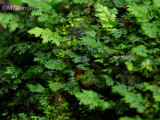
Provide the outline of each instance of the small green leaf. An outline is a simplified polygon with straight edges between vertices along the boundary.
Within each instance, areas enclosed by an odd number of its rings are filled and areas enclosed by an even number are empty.
[[[106,82],[106,85],[109,86],[113,86],[114,82],[114,81],[111,76],[107,75],[102,75],[101,77],[105,78]]]
[[[38,83],[38,84],[35,85],[31,84],[27,84],[28,89],[29,88],[31,92],[35,92],[42,93],[45,89],[42,85]]]
[[[156,102],[160,102],[160,87],[159,87],[156,85],[152,85],[148,83],[145,82],[144,84],[145,86],[145,91],[149,90],[153,93],[153,97]]]
[[[159,28],[158,25],[159,27],[159,22],[157,21],[155,21],[151,23],[143,23],[142,26],[143,31],[144,29],[145,34],[151,38],[156,38],[159,32]]]
[[[47,21],[49,16],[47,15],[49,14],[42,14],[42,15],[38,17],[38,21],[42,22],[43,21]]]
[[[128,71],[133,71],[134,67],[132,62],[130,61],[129,61],[125,62],[125,63],[127,67]]]
[[[148,53],[147,47],[143,45],[139,45],[137,46],[132,48],[131,52],[138,55],[143,57],[147,57],[148,56],[147,52]]]
[[[14,21],[10,21],[9,25],[8,25],[10,32],[12,32],[16,30],[17,27],[18,29],[19,24]]]
[[[40,9],[38,10],[32,11],[31,15],[34,16],[41,16],[42,14],[42,10]]]
[[[49,88],[54,92],[55,92],[61,89],[62,88],[64,88],[64,85],[62,83],[58,82],[54,82],[50,81],[49,84]]]
[[[27,120],[27,118],[26,114],[22,113],[19,113],[18,115],[21,119],[22,120]]]
[[[62,60],[50,60],[45,63],[45,67],[49,68],[47,69],[56,70],[61,70],[65,69],[66,65],[65,64]]]
[[[89,105],[90,107],[90,109],[94,109],[95,107],[99,107],[104,110],[105,109],[111,107],[111,104],[110,103],[105,101],[101,99],[100,100],[101,95],[96,93],[96,92],[89,90],[82,90],[82,92],[80,92],[76,93],[76,97],[79,101],[80,99],[80,104]]]

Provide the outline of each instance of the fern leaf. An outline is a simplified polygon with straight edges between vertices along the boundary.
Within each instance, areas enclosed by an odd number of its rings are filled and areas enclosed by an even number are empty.
[[[42,67],[38,65],[34,65],[36,66],[31,66],[27,71],[27,72],[22,75],[22,78],[25,79],[31,78],[37,76],[39,76],[43,71]]]
[[[28,89],[29,88],[31,92],[35,92],[42,93],[45,89],[42,85],[38,83],[38,84],[35,85],[31,84],[27,84]]]
[[[16,30],[17,27],[18,29],[19,24],[17,22],[13,21],[9,22],[9,25],[8,25],[10,32],[12,32]]]
[[[5,74],[9,74],[12,75],[12,79],[18,78],[19,74],[23,73],[22,72],[22,70],[21,69],[16,67],[17,66],[12,65],[11,66],[6,68],[6,70]]]
[[[39,9],[39,10],[32,11],[31,15],[34,16],[41,16],[42,14],[42,10]]]
[[[48,4],[45,2],[38,0],[22,0],[22,2],[28,4],[28,6],[37,8],[41,9],[45,12],[46,12],[50,11],[52,7]]]
[[[64,88],[64,85],[63,84],[58,82],[54,82],[50,81],[49,84],[49,88],[54,92],[55,92],[61,89],[62,88]]]
[[[115,85],[112,89],[112,91],[118,93],[122,96],[124,96],[123,100],[125,100],[123,101],[130,104],[128,105],[132,108],[135,108],[139,113],[143,113],[147,107],[148,103],[146,99],[144,99],[140,93],[134,93],[129,91],[131,90],[128,90],[132,88],[126,88],[128,87],[124,85]]]
[[[97,13],[96,12],[95,16],[99,17],[100,21],[101,22],[103,27],[109,28],[113,28],[116,23],[115,21],[116,19],[116,15],[115,14],[111,14],[108,9],[108,8],[100,4],[97,4],[96,7],[96,9],[95,9]]]
[[[151,85],[148,83],[144,83],[145,87],[145,91],[149,90],[150,91],[153,93],[153,97],[155,101],[160,102],[160,87],[159,87],[155,85]]]
[[[138,55],[143,57],[147,57],[148,50],[147,50],[146,46],[142,45],[138,45],[138,46],[132,48],[131,52]]]
[[[151,18],[151,16],[149,16],[149,11],[147,6],[138,6],[134,5],[136,6],[128,5],[128,9],[126,10],[130,11],[130,13],[136,17],[139,22],[148,22]]]
[[[160,8],[160,1],[158,0],[153,0],[154,5],[158,8],[159,6]]]
[[[82,85],[86,86],[86,87],[91,85],[95,83],[96,83],[96,79],[95,76],[94,76],[92,71],[88,71],[84,72],[84,74],[78,75],[76,78],[76,80],[81,82],[82,84]]]
[[[37,27],[34,28],[28,31],[29,34],[34,34],[36,38],[37,37],[41,37],[43,39],[42,43],[49,43],[47,42],[55,43],[58,47],[60,44],[60,39],[59,41],[60,37],[57,32],[53,32],[49,29],[48,28],[44,29]]]
[[[0,16],[0,23],[5,29],[7,26],[7,25],[12,18],[12,15],[10,14],[5,14],[1,13]]]
[[[105,78],[106,82],[106,85],[109,86],[113,86],[114,82],[114,81],[111,76],[107,75],[103,75],[100,77]]]
[[[111,105],[109,102],[105,102],[104,100],[100,99],[101,95],[96,93],[96,92],[89,90],[82,90],[82,92],[80,92],[76,93],[76,97],[80,102],[80,104],[89,105],[90,110],[91,109],[94,109],[95,107],[99,107],[103,109],[103,110],[112,106]]]
[[[64,70],[66,66],[66,64],[61,60],[50,60],[45,63],[45,67],[49,68],[47,69],[56,70]]]
[[[147,61],[142,62],[142,68],[144,68],[149,71],[151,71],[149,72],[153,71],[153,68],[152,68],[150,60],[145,60]]]
[[[133,108],[138,109],[136,110],[140,113],[143,113],[147,106],[147,100],[144,99],[140,93],[134,94],[136,93],[129,93],[125,95],[124,100],[127,104],[128,102],[131,108]]]
[[[81,41],[80,40],[79,44],[89,46],[87,47],[100,48],[102,47],[102,43],[100,41],[96,41],[95,39],[88,37],[83,37]]]
[[[159,28],[158,29],[159,22],[157,21],[155,21],[151,23],[143,23],[142,26],[143,31],[144,29],[145,34],[151,38],[155,38],[159,35],[157,34],[160,33]]]
[[[47,15],[49,14],[42,14],[42,15],[38,17],[38,21],[42,22],[43,21],[47,21],[49,16]]]
[[[18,22],[14,20],[13,15],[11,14],[5,14],[1,13],[0,16],[0,24],[5,28],[7,28],[8,27],[10,32],[16,31],[15,30],[19,27],[20,28],[24,26],[22,24],[18,24]]]
[[[22,83],[22,80],[20,79],[16,79],[12,82],[15,84],[19,84]]]
[[[133,71],[134,67],[134,64],[130,61],[129,61],[125,62],[125,63],[127,67],[128,71]]]

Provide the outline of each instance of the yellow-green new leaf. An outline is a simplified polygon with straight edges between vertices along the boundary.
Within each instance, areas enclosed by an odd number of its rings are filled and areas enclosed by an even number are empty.
[[[133,67],[134,69],[133,64],[132,62],[127,62],[129,61],[125,62],[125,63],[127,67],[128,71],[133,71]]]
[[[97,4],[96,7],[96,9],[95,9],[97,13],[94,15],[99,18],[101,23],[103,27],[109,28],[113,28],[116,23],[115,21],[116,19],[116,15],[115,14],[111,14],[108,9],[108,8],[100,4]],[[111,12],[117,13],[115,12],[116,10],[115,9]]]

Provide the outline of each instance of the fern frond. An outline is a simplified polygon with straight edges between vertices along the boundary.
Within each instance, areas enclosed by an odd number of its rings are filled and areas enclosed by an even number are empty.
[[[35,92],[42,93],[45,89],[42,85],[38,83],[39,84],[33,85],[35,84],[29,84],[25,85],[30,89],[31,92]]]
[[[116,14],[112,14],[108,9],[108,8],[100,4],[97,4],[95,9],[97,13],[96,12],[95,16],[99,17],[100,21],[101,22],[103,27],[109,28],[113,28],[116,24]],[[118,11],[115,9],[114,9],[114,11]],[[113,12],[115,13],[117,12]]]
[[[160,102],[160,87],[159,87],[156,85],[152,85],[148,83],[145,82],[144,84],[145,86],[145,91],[149,90],[150,91],[153,93],[153,97],[155,101]]]
[[[16,30],[18,28],[22,28],[23,26],[23,24],[19,24],[14,18],[12,14],[7,14],[1,13],[0,16],[0,24],[5,28],[7,28],[8,27],[10,32],[12,32]]]
[[[147,57],[147,55],[148,51],[146,46],[142,45],[138,45],[138,46],[132,48],[131,52],[138,55],[143,57]]]
[[[82,84],[83,85],[87,87],[87,86],[91,86],[91,85],[96,83],[96,79],[92,71],[85,71],[84,74],[79,75],[76,77],[76,81],[80,81]]]
[[[151,23],[143,23],[142,26],[143,31],[144,29],[145,34],[151,38],[155,38],[160,34],[159,25],[160,23],[157,21],[155,21]]]
[[[66,66],[66,64],[61,60],[50,60],[48,61],[44,64],[46,68],[53,70],[64,70]]]
[[[28,31],[29,34],[34,34],[36,38],[37,37],[41,37],[43,39],[42,43],[49,43],[47,42],[55,43],[58,47],[60,44],[60,37],[57,32],[53,32],[49,29],[48,28],[44,29],[42,28],[36,27]]]
[[[28,6],[33,7],[40,9],[45,12],[49,12],[52,8],[50,5],[43,1],[39,0],[22,0],[22,2],[28,4]]]
[[[97,92],[95,92],[91,90],[81,90],[84,92],[80,92],[76,93],[76,97],[80,102],[80,104],[89,105],[90,110],[91,109],[94,109],[95,107],[99,107],[103,109],[104,110],[107,108],[111,107],[111,103],[105,101],[101,99],[100,100],[101,95],[96,93]]]
[[[37,76],[38,76],[42,73],[44,72],[41,66],[39,65],[33,65],[35,66],[31,66],[27,71],[27,72],[22,75],[22,78],[25,79],[31,78]]]
[[[136,6],[128,5],[129,8],[126,10],[130,11],[130,13],[136,17],[139,22],[147,22],[151,19],[151,15],[150,17],[148,7],[150,6],[140,6],[134,5]]]
[[[61,89],[62,88],[64,88],[64,85],[62,83],[58,82],[54,82],[50,81],[49,84],[49,88],[54,92],[55,92]]]
[[[42,14],[42,10],[40,9],[38,10],[32,11],[31,15],[34,16],[41,16]]]
[[[160,1],[158,0],[153,0],[154,6],[158,8],[160,7]]]
[[[135,93],[131,92],[131,87],[128,87],[124,85],[115,85],[112,89],[112,91],[118,93],[122,96],[124,96],[123,100],[125,100],[123,101],[130,104],[128,105],[132,108],[138,109],[136,110],[140,113],[142,113],[146,110],[148,103],[148,101],[142,97],[143,96],[139,93]],[[139,107],[140,106],[142,107]]]

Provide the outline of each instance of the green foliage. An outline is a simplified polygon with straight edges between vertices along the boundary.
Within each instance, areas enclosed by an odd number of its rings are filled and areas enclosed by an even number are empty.
[[[49,88],[54,92],[58,91],[59,90],[64,87],[64,85],[58,82],[54,82],[50,81],[49,84]]]
[[[148,50],[147,49],[144,45],[138,45],[140,46],[133,47],[131,51],[131,53],[133,53],[140,56],[145,57],[147,57]]]
[[[12,32],[16,30],[18,28],[23,28],[23,24],[18,24],[18,21],[14,19],[16,18],[11,14],[7,14],[1,13],[0,16],[0,24],[5,28],[7,28],[8,27],[10,32]]]
[[[117,14],[117,9],[113,9],[109,11],[110,10],[106,9],[108,8],[100,4],[97,4],[95,9],[96,9],[97,14],[96,12],[95,16],[98,17],[99,17],[100,21],[101,22],[103,27],[110,28],[114,27],[115,23],[116,25],[115,18],[116,20],[116,15],[114,14]]]
[[[159,30],[159,23],[160,21],[158,20],[159,12],[158,14],[159,9],[157,5],[155,5],[155,4],[159,4],[160,3],[155,0],[153,5],[152,3],[151,5],[149,1],[149,4],[139,6],[135,5],[134,6],[132,5],[128,5],[128,11],[130,11],[130,14],[134,15],[136,17],[137,21],[141,23],[141,26],[145,34],[151,38],[155,38],[160,35]]]
[[[151,18],[150,19],[151,16],[149,14],[149,9],[148,11],[147,6],[138,6],[134,5],[136,6],[127,6],[129,7],[128,10],[128,12],[129,10],[131,14],[132,14],[136,17],[139,22],[148,22]],[[148,14],[148,16],[145,15]]]
[[[28,72],[25,72],[22,76],[23,79],[26,79],[34,77],[41,74],[43,72],[44,72],[42,68],[40,67],[42,66],[36,65],[35,66],[31,66],[27,71]]]
[[[77,76],[76,80],[79,81],[84,85],[91,85],[96,83],[96,79],[94,75],[93,76],[93,72],[89,71],[86,71],[84,74]]]
[[[47,29],[38,28],[40,27],[36,27],[28,31],[28,33],[36,35],[34,36],[37,37],[41,37],[43,39],[42,43],[49,43],[47,42],[55,43],[58,47],[60,44],[60,39],[59,41],[60,37],[58,34],[59,33],[53,32],[49,29],[45,28]]]
[[[66,65],[65,64],[62,60],[50,60],[46,62],[45,65],[46,68],[53,70],[55,69],[56,70],[61,70],[65,69]]]
[[[76,93],[76,97],[80,102],[80,104],[89,105],[90,108],[93,109],[96,107],[100,107],[101,109],[105,109],[110,107],[111,105],[111,103],[107,102],[106,102],[103,100],[99,98],[102,96],[93,91],[82,90],[82,94],[81,92]]]
[[[44,91],[45,89],[42,85],[38,84],[35,85],[31,84],[27,84],[27,86],[30,90],[32,92],[36,92],[40,93]]]
[[[77,0],[73,0],[74,3],[80,4],[84,4],[92,1],[93,0],[80,0],[82,1]]]
[[[102,75],[101,77],[105,78],[106,80],[106,85],[111,86],[115,85],[114,84],[114,81],[111,76],[107,75]]]
[[[13,4],[35,8],[35,11],[3,11],[0,15],[0,97],[1,101],[0,112],[0,118],[6,120],[24,120],[73,120],[77,119],[84,120],[104,120],[108,119],[113,120],[159,120],[160,104],[160,74],[160,47],[160,33],[159,29],[160,25],[160,12],[159,8],[160,0],[107,0],[70,0],[16,0],[8,0]]]
[[[151,23],[144,23],[142,24],[142,28],[144,31],[146,35],[147,35],[151,38],[156,38],[156,35],[157,37],[160,33],[159,34],[159,29],[158,25],[159,27],[159,22],[157,21],[155,21]]]
[[[34,1],[36,0],[22,0],[22,2],[27,4],[31,7],[33,7],[41,9],[46,12],[49,12],[47,11],[51,10],[52,7],[47,3],[42,0],[43,1],[38,0]]]
[[[160,100],[160,88],[159,87],[155,85],[151,85],[148,83],[144,83],[145,87],[145,91],[148,90],[149,90],[153,93],[153,97],[155,101],[159,102]]]
[[[20,0],[15,0],[17,1],[13,0],[8,0],[9,2],[10,3],[18,5],[22,5],[24,3]]]
[[[140,93],[134,93],[129,91],[126,86],[122,85],[118,85],[113,87],[113,92],[116,92],[125,97],[123,98],[125,99],[123,99],[125,103],[129,103],[130,107],[133,108],[138,109],[136,110],[140,113],[143,113],[147,107],[148,105],[147,100],[145,98],[144,99]]]
[[[136,118],[127,117],[123,117],[119,119],[121,120],[143,120],[138,116],[134,117]]]

